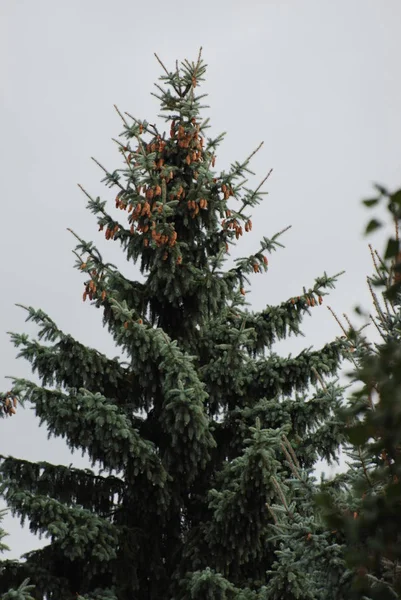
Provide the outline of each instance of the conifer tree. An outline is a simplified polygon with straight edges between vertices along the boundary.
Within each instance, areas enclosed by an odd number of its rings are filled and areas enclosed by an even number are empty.
[[[346,564],[344,535],[332,528],[328,528],[321,510],[316,501],[322,485],[317,483],[312,470],[302,468],[288,440],[281,446],[291,473],[286,482],[274,480],[280,502],[270,507],[274,522],[272,526],[273,533],[270,539],[275,545],[276,559],[269,573],[269,580],[266,588],[265,595],[261,595],[261,600],[349,600],[351,573]]]
[[[41,384],[15,378],[9,392],[1,396],[6,413],[14,412],[13,399],[29,402],[51,435],[64,437],[70,447],[87,453],[97,471],[1,457],[2,493],[12,512],[28,522],[31,530],[51,538],[48,546],[25,555],[25,562],[5,568],[0,579],[5,586],[13,584],[17,577],[31,577],[37,598],[69,599],[78,594],[92,598],[144,599],[269,598],[268,587],[276,559],[275,544],[271,541],[274,506],[281,504],[281,489],[292,470],[285,458],[291,447],[301,469],[311,469],[319,458],[335,459],[342,434],[337,425],[341,390],[331,378],[337,374],[345,343],[338,338],[318,350],[306,349],[297,356],[282,357],[272,351],[275,341],[299,334],[303,316],[319,305],[337,278],[325,275],[277,306],[268,305],[261,312],[250,311],[246,302],[251,275],[268,271],[268,254],[280,247],[280,234],[264,238],[252,254],[227,264],[230,249],[252,230],[251,211],[263,199],[262,182],[254,191],[246,185],[251,156],[223,171],[215,171],[216,154],[224,135],[206,138],[209,123],[201,117],[203,95],[198,92],[206,67],[200,55],[195,63],[185,61],[171,72],[159,61],[164,72],[156,92],[168,133],[149,123],[119,112],[125,130],[118,144],[124,167],[111,172],[103,167],[105,184],[116,191],[114,214],[105,201],[87,194],[88,204],[107,240],[118,241],[127,260],[140,266],[142,281],[123,276],[118,268],[106,262],[94,244],[77,237],[77,267],[86,275],[83,298],[102,310],[104,324],[128,360],[111,359],[64,333],[46,313],[28,306],[27,318],[39,326],[38,340],[12,333],[12,340],[40,378]],[[324,388],[314,386],[324,377]]]
[[[399,237],[399,226],[401,219],[401,190],[391,193],[381,186],[377,186],[378,196],[363,202],[370,208],[385,202],[395,225],[395,233],[388,241],[384,257],[370,246],[375,272],[368,280],[373,302],[373,310],[368,319],[374,324],[379,338],[377,343],[370,342],[363,329],[357,330],[351,327],[346,333],[353,350],[354,366],[353,379],[358,385],[356,392],[352,395],[344,412],[344,426],[347,436],[346,448],[349,459],[349,470],[335,479],[335,488],[326,490],[326,495],[321,498],[329,523],[338,529],[343,539],[348,568],[353,575],[353,585],[348,597],[369,600],[392,600],[401,598],[401,371],[401,249]],[[383,224],[373,217],[366,228],[368,234]]]
[[[0,596],[1,600],[34,600],[30,592],[31,592],[34,586],[29,585],[29,579],[25,579],[20,585],[17,589],[10,589],[5,592],[0,585]],[[9,550],[8,546],[2,542],[3,538],[7,536],[7,534],[1,526],[2,519],[3,519],[6,512],[5,510],[0,510],[0,553]],[[0,579],[3,568],[2,565],[2,561],[0,561]],[[7,561],[7,563],[11,563],[13,561]]]

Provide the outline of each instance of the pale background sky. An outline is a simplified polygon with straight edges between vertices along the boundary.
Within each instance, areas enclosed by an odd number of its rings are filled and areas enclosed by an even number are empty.
[[[177,58],[195,60],[201,44],[209,67],[203,91],[208,92],[213,134],[227,131],[215,168],[226,169],[233,160],[243,160],[263,139],[265,144],[253,162],[257,184],[272,166],[274,171],[266,187],[270,194],[254,213],[254,236],[245,238],[240,254],[253,250],[262,235],[270,236],[291,223],[292,228],[285,236],[286,248],[270,257],[270,270],[265,276],[255,276],[251,301],[256,310],[298,294],[325,270],[330,274],[347,269],[328,303],[339,313],[350,313],[357,302],[370,306],[364,280],[371,270],[367,241],[360,235],[369,215],[361,206],[361,199],[372,195],[373,180],[394,189],[401,186],[401,94],[400,71],[401,45],[401,4],[399,0],[248,0],[141,2],[122,0],[0,0],[0,221],[1,225],[0,246],[0,374],[2,390],[8,389],[7,375],[30,377],[29,364],[15,359],[16,353],[5,331],[36,332],[24,323],[25,315],[15,302],[44,309],[64,331],[114,357],[117,353],[106,332],[100,329],[101,312],[81,302],[83,278],[73,267],[74,238],[65,230],[69,226],[85,239],[93,239],[107,259],[133,274],[116,245],[104,242],[76,184],[82,183],[90,193],[111,199],[116,195],[99,184],[102,174],[90,159],[92,155],[111,170],[122,165],[112,139],[123,130],[112,105],[154,122],[158,113],[158,103],[150,94],[161,70],[152,53],[156,51],[170,69]],[[13,418],[0,420],[0,453],[63,464],[88,465],[79,455],[71,456],[63,441],[49,440],[28,406]],[[319,347],[341,332],[323,305],[304,324],[306,336],[279,348],[297,353],[304,345]],[[38,542],[17,520],[5,519],[11,558],[36,547]],[[382,234],[376,238],[381,251],[383,240]]]

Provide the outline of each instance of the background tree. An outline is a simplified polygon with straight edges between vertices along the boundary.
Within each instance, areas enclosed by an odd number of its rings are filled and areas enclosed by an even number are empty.
[[[375,270],[374,276],[367,278],[373,301],[373,314],[367,315],[375,327],[379,339],[377,343],[370,342],[361,329],[350,328],[346,334],[354,349],[353,357],[355,367],[352,377],[359,384],[357,390],[350,398],[344,414],[344,429],[347,435],[347,452],[350,459],[348,471],[335,479],[334,489],[329,489],[321,498],[329,523],[340,531],[347,549],[345,556],[349,567],[354,574],[353,597],[375,600],[392,600],[401,597],[401,343],[401,250],[398,231],[401,215],[401,190],[391,193],[377,185],[378,196],[363,202],[369,207],[375,207],[384,201],[395,225],[395,234],[389,238],[383,258],[370,246]],[[383,224],[373,217],[365,230],[369,234]]]
[[[276,554],[270,528],[273,521],[271,505],[281,503],[281,489],[290,470],[283,452],[283,440],[295,451],[300,468],[311,469],[318,459],[334,460],[342,438],[338,423],[341,389],[334,382],[317,389],[309,387],[337,373],[345,342],[336,339],[319,350],[306,349],[297,356],[281,357],[272,351],[273,343],[292,334],[299,335],[302,317],[320,303],[336,277],[320,276],[312,286],[277,306],[267,306],[262,312],[250,312],[245,301],[250,275],[267,271],[267,255],[280,246],[279,235],[264,238],[253,254],[227,263],[230,248],[252,229],[251,210],[262,200],[262,182],[254,191],[246,186],[251,156],[219,173],[215,171],[216,152],[223,137],[207,138],[208,119],[201,120],[203,94],[197,93],[206,69],[200,54],[196,63],[184,62],[171,72],[159,61],[164,72],[155,95],[160,100],[162,115],[169,125],[167,134],[148,122],[120,113],[124,126],[123,141],[116,141],[125,165],[111,173],[102,167],[106,185],[116,190],[114,215],[106,209],[106,201],[88,196],[88,204],[107,240],[119,241],[127,260],[140,266],[141,281],[123,276],[118,268],[106,262],[92,242],[77,237],[77,266],[86,276],[83,298],[102,310],[104,323],[127,360],[111,359],[65,334],[43,311],[27,307],[28,319],[40,326],[37,341],[22,334],[12,334],[12,340],[40,378],[41,385],[17,378],[3,400],[29,401],[51,435],[64,437],[70,448],[85,451],[98,472],[4,457],[1,462],[2,494],[14,514],[29,522],[30,530],[50,537],[50,545],[25,555],[25,562],[5,568],[0,581],[8,586],[19,576],[33,577],[37,598],[71,599],[77,593],[93,597],[126,599],[205,598],[254,598],[265,593]]]

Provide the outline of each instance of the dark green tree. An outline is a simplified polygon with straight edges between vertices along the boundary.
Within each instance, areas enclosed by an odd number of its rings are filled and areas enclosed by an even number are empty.
[[[389,238],[383,257],[370,246],[375,272],[368,280],[373,302],[373,309],[371,315],[366,315],[375,327],[377,342],[372,342],[365,334],[365,326],[361,329],[351,328],[346,332],[349,343],[353,348],[354,369],[352,377],[358,388],[350,397],[344,412],[343,428],[347,438],[346,449],[349,459],[349,470],[328,484],[321,501],[329,523],[337,529],[343,540],[348,569],[353,575],[353,584],[348,597],[369,600],[392,600],[401,598],[401,248],[398,231],[401,218],[401,190],[391,193],[377,185],[378,196],[363,202],[370,208],[385,203],[395,225],[395,234]],[[374,217],[365,229],[368,234],[383,224]]]
[[[280,246],[279,234],[263,240],[251,255],[228,262],[230,248],[252,229],[250,212],[262,199],[261,183],[254,191],[247,186],[250,158],[233,164],[227,171],[215,172],[216,151],[223,137],[207,138],[208,120],[200,117],[204,95],[197,93],[206,69],[200,54],[196,63],[184,62],[170,73],[159,60],[164,72],[156,93],[169,131],[160,133],[157,126],[120,113],[125,128],[118,145],[125,166],[110,173],[104,168],[106,185],[115,190],[115,214],[107,210],[105,201],[88,195],[88,203],[107,239],[119,242],[128,261],[141,267],[142,280],[130,279],[104,260],[94,244],[78,238],[77,266],[86,276],[83,298],[102,310],[104,324],[128,360],[111,359],[60,330],[44,311],[27,308],[28,318],[39,326],[38,340],[12,333],[12,340],[40,378],[41,385],[17,378],[2,399],[8,413],[13,398],[30,402],[49,434],[65,438],[70,448],[87,452],[96,471],[3,457],[0,469],[3,478],[2,493],[12,513],[29,522],[30,530],[50,537],[49,545],[25,555],[25,562],[6,566],[0,579],[3,586],[13,585],[17,577],[31,577],[37,598],[70,599],[77,593],[95,598],[142,599],[265,598],[275,558],[276,544],[271,540],[272,506],[281,503],[280,490],[291,470],[284,458],[283,439],[295,451],[300,468],[311,469],[318,459],[334,460],[341,437],[337,415],[342,390],[329,379],[337,373],[344,348],[343,339],[334,340],[318,350],[305,349],[297,356],[282,357],[272,351],[273,343],[292,334],[299,335],[302,318],[321,302],[336,277],[320,276],[313,285],[277,306],[269,305],[260,312],[249,311],[245,300],[251,274],[263,273],[269,264],[266,255]],[[320,377],[326,380],[325,389],[317,388]]]

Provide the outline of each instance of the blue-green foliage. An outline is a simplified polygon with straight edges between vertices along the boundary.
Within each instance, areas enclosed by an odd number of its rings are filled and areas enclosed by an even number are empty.
[[[119,242],[124,256],[142,270],[142,282],[129,279],[104,260],[95,246],[77,236],[77,266],[85,276],[84,298],[102,310],[104,324],[128,360],[111,359],[64,333],[43,311],[27,307],[27,319],[39,325],[38,339],[13,333],[11,337],[21,356],[30,362],[41,383],[17,379],[1,398],[5,415],[15,415],[17,403],[29,402],[51,436],[63,437],[71,449],[86,452],[97,472],[7,457],[1,457],[2,494],[13,513],[29,523],[30,530],[50,538],[45,548],[28,553],[24,562],[5,563],[0,581],[8,586],[29,576],[35,584],[34,597],[61,600],[76,597],[127,600],[207,599],[335,598],[321,593],[328,559],[333,587],[339,578],[335,543],[304,506],[298,480],[288,481],[293,469],[287,462],[288,444],[297,457],[299,478],[321,458],[334,461],[342,436],[338,416],[342,389],[330,380],[335,377],[347,344],[339,338],[318,349],[307,348],[297,356],[280,357],[271,347],[291,334],[299,335],[303,316],[318,308],[337,278],[324,275],[277,306],[268,305],[260,312],[251,311],[245,301],[251,277],[268,271],[268,255],[280,247],[283,232],[263,238],[252,253],[227,265],[229,249],[252,230],[251,213],[267,193],[246,186],[251,156],[218,173],[215,169],[216,152],[224,136],[207,137],[208,121],[201,117],[203,95],[197,93],[206,69],[200,55],[196,63],[183,62],[180,68],[164,74],[157,93],[168,132],[159,132],[156,126],[121,113],[124,130],[118,145],[123,166],[111,172],[104,168],[106,185],[115,191],[115,214],[104,199],[88,197],[88,204],[107,240]],[[295,516],[292,539],[287,543],[286,532],[292,522],[286,512],[279,513],[285,498]],[[275,519],[280,523],[283,539],[275,539]],[[312,541],[303,539],[311,531]]]

